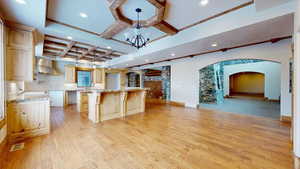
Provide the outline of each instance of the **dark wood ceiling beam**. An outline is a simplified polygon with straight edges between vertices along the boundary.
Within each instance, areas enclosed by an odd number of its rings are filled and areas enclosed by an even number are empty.
[[[54,52],[53,52],[45,50],[43,51],[43,55],[48,56],[53,56],[51,57],[56,56],[59,54]]]
[[[63,50],[63,49],[49,46],[45,46],[44,49],[53,50],[60,52],[64,51]]]
[[[92,47],[90,48],[86,51],[87,52],[82,53],[80,57],[78,58],[80,58],[84,57],[94,51],[95,51],[96,47]]]
[[[147,1],[157,8],[164,8],[166,5],[166,0],[161,1],[157,0],[147,0]]]
[[[116,21],[108,28],[102,33],[100,37],[104,38],[105,39],[112,39],[112,37],[126,29],[130,27],[131,25],[128,24],[128,23],[118,20]]]
[[[52,45],[64,48],[68,47],[67,46],[67,44],[59,42],[52,41],[48,40],[44,40],[44,44],[48,45]]]
[[[72,42],[76,42],[76,44],[80,45],[87,46],[87,47],[83,49],[87,50],[87,48],[92,48],[94,47],[103,51],[108,51],[112,49],[109,49],[93,45],[81,42],[75,41]],[[62,41],[66,41],[66,43],[71,42],[71,40],[64,38],[54,36],[47,34],[46,33],[45,38],[48,42],[49,41],[53,42],[52,38],[53,39],[57,39]],[[119,53],[123,55],[127,53],[125,53],[120,51],[114,50],[111,51]],[[61,42],[60,42],[55,42],[53,43],[62,44]],[[48,40],[48,38],[51,38],[51,41],[50,39]],[[77,48],[81,48],[83,47],[79,47]],[[67,45],[65,44],[64,44],[65,46]]]
[[[113,37],[121,32],[127,28],[136,26],[137,22],[128,18],[123,14],[121,10],[121,6],[123,5],[126,0],[108,0],[110,3],[110,7],[109,7],[112,14],[116,20],[111,26],[102,33],[101,32],[101,37],[107,39],[112,39]],[[165,9],[166,5],[166,1],[164,0],[146,0],[150,3],[155,7],[156,11],[155,16],[154,16],[149,19],[140,21],[141,26],[144,27],[149,27],[154,26],[161,31],[171,35],[178,33],[178,30],[174,27],[163,20],[164,18]]]
[[[61,53],[60,57],[65,57],[65,56],[71,49],[76,43],[77,42],[72,41],[68,44],[67,45],[66,49],[63,49],[65,50]]]
[[[173,35],[178,33],[180,31],[178,30],[174,27],[165,21],[163,19],[161,22],[153,26],[163,32],[167,33],[165,34]]]

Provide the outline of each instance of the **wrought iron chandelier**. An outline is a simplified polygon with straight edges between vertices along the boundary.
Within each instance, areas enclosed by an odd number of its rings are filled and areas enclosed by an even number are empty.
[[[140,31],[142,27],[140,21],[140,16],[139,16],[142,11],[140,8],[138,8],[136,9],[137,15],[137,23],[135,29],[136,36],[135,34],[133,37],[129,38],[126,39],[127,42],[134,47],[137,47],[135,48],[139,49],[143,47],[147,45],[146,44],[151,40],[149,38],[145,39],[142,35]]]

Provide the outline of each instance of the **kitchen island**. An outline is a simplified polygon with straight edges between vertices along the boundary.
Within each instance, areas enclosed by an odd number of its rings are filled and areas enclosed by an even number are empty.
[[[145,98],[147,89],[139,88],[127,88],[123,90],[101,90],[94,91],[88,94],[88,118],[95,123],[98,123],[103,121],[112,119],[117,118],[124,117],[135,114],[140,113],[145,111]]]

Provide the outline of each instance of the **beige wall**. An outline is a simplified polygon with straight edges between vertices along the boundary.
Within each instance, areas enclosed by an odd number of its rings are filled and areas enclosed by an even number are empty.
[[[246,93],[259,94],[263,94],[264,92],[265,79],[264,75],[260,73],[250,72],[245,72],[241,73],[238,73],[230,76],[230,93],[234,92],[235,93]]]

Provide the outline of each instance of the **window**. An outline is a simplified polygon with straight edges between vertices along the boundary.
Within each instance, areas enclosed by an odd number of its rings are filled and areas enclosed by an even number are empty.
[[[91,77],[91,72],[89,71],[77,71],[77,83],[78,87],[91,87],[92,82]]]
[[[4,90],[4,70],[5,72],[4,65],[4,25],[0,17],[0,120],[4,119],[5,115],[5,109]]]

